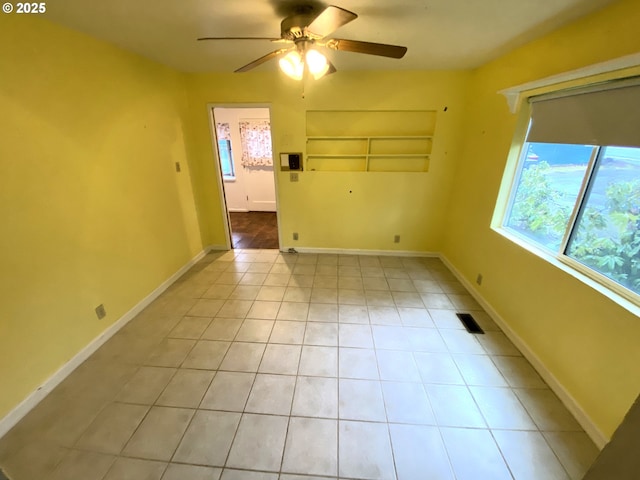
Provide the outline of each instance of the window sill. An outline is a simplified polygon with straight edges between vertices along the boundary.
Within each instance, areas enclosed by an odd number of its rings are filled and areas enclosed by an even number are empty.
[[[615,290],[616,286],[610,286],[595,279],[595,275],[591,276],[582,271],[581,264],[566,256],[566,259],[558,257],[551,253],[528,242],[518,235],[502,227],[491,227],[494,231],[524,249],[542,259],[590,287],[636,316],[640,316],[640,305]]]
[[[226,182],[234,182],[236,181],[236,177],[234,176],[223,176],[223,181]]]

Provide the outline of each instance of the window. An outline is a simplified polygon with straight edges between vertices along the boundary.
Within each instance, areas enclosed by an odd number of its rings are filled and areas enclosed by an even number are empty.
[[[636,82],[621,82],[615,84],[531,99],[531,122],[521,153],[502,226],[522,239],[544,249],[563,261],[638,303],[640,292],[640,128],[640,85]]]
[[[231,147],[230,127],[228,123],[217,123],[216,128],[218,143],[218,147],[219,157],[223,178],[235,178],[235,174],[233,158]]]
[[[596,147],[589,146],[536,143],[526,143],[523,152],[520,174],[516,184],[515,197],[506,220],[506,226],[551,250],[559,249],[582,185],[587,167]]]
[[[231,145],[230,140],[223,139],[218,141],[221,169],[222,167],[222,173],[224,177],[235,177],[234,167],[232,158]]]

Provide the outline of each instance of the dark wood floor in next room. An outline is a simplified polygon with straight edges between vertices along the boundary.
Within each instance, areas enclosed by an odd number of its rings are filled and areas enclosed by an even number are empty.
[[[240,249],[275,249],[279,248],[278,240],[277,217],[275,212],[230,212],[233,248]]]

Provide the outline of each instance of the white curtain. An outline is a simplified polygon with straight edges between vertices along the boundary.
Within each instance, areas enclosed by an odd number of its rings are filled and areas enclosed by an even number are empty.
[[[216,123],[216,127],[218,140],[231,140],[230,131],[230,127],[229,123]]]
[[[242,147],[242,157],[241,162],[244,167],[265,166],[273,166],[273,161],[270,126],[269,120],[240,120],[239,125]]]

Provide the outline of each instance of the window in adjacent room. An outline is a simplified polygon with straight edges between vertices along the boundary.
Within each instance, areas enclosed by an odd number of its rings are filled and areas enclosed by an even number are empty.
[[[552,253],[560,260],[638,303],[640,292],[640,127],[640,81],[622,81],[590,88],[531,98],[531,122],[522,149],[502,227],[525,241]]]
[[[220,162],[223,178],[235,178],[235,173],[232,153],[231,146],[230,127],[228,123],[217,123],[216,127],[218,143],[218,150],[220,158]]]

